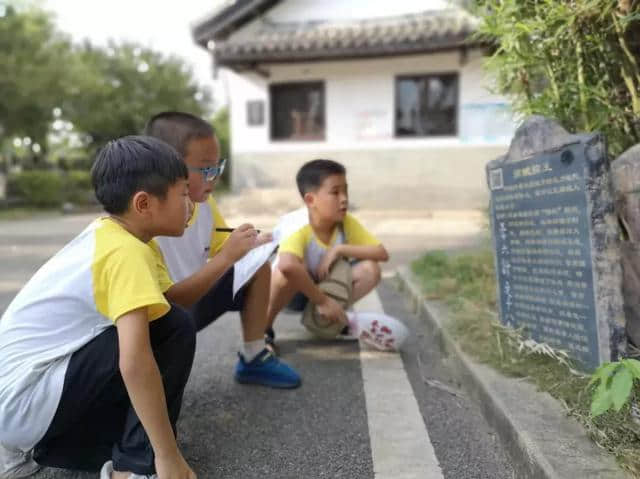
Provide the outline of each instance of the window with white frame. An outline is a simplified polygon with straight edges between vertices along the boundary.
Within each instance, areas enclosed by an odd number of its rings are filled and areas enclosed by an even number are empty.
[[[310,141],[325,140],[325,95],[324,82],[315,82],[303,82],[274,84],[270,85],[271,140]]]
[[[457,135],[458,127],[457,123],[458,99],[458,73],[448,73],[444,74],[433,74],[398,76],[395,82],[395,137],[416,137],[449,136]]]

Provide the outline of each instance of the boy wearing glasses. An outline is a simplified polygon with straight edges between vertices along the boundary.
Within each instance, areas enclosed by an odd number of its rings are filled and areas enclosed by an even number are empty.
[[[215,230],[228,227],[211,194],[216,183],[224,168],[225,160],[219,158],[219,143],[211,125],[198,117],[182,112],[162,112],[151,118],[145,129],[145,134],[165,141],[180,153],[189,171],[189,196],[195,205],[189,225],[182,237],[156,237],[170,276],[174,283],[165,293],[167,299],[188,309],[198,331],[210,324],[227,311],[240,311],[244,344],[235,369],[235,379],[241,383],[254,383],[276,388],[294,388],[300,385],[301,379],[295,370],[277,358],[265,344],[264,333],[267,326],[267,314],[270,279],[270,265],[263,264],[245,286],[233,295],[234,264],[253,248],[271,241],[271,235],[258,233],[251,224],[243,224],[230,233],[223,233]]]

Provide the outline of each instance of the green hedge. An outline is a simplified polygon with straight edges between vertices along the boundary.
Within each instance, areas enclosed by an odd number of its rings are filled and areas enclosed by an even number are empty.
[[[7,185],[7,194],[9,198],[17,199],[24,205],[47,208],[48,207],[60,207],[65,201],[81,205],[93,202],[93,196],[89,171],[73,170],[66,172],[62,172],[42,170],[31,170],[9,175]]]
[[[63,177],[63,181],[65,188],[64,200],[79,205],[84,205],[90,203],[95,202],[95,199],[91,182],[91,176],[89,171],[81,170],[69,170]]]

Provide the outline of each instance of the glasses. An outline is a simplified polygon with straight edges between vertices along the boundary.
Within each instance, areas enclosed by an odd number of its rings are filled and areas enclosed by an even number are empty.
[[[221,176],[224,170],[227,160],[226,158],[220,160],[218,166],[208,167],[187,167],[193,171],[198,171],[206,182],[210,182]]]

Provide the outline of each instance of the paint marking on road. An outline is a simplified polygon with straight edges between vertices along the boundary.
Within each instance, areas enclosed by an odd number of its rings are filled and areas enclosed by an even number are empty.
[[[410,383],[400,354],[377,352],[360,343],[360,354],[374,472],[375,479],[412,479],[416,478],[443,479],[443,474],[437,459]],[[375,290],[355,305],[355,309],[361,311],[384,312],[379,296]]]

